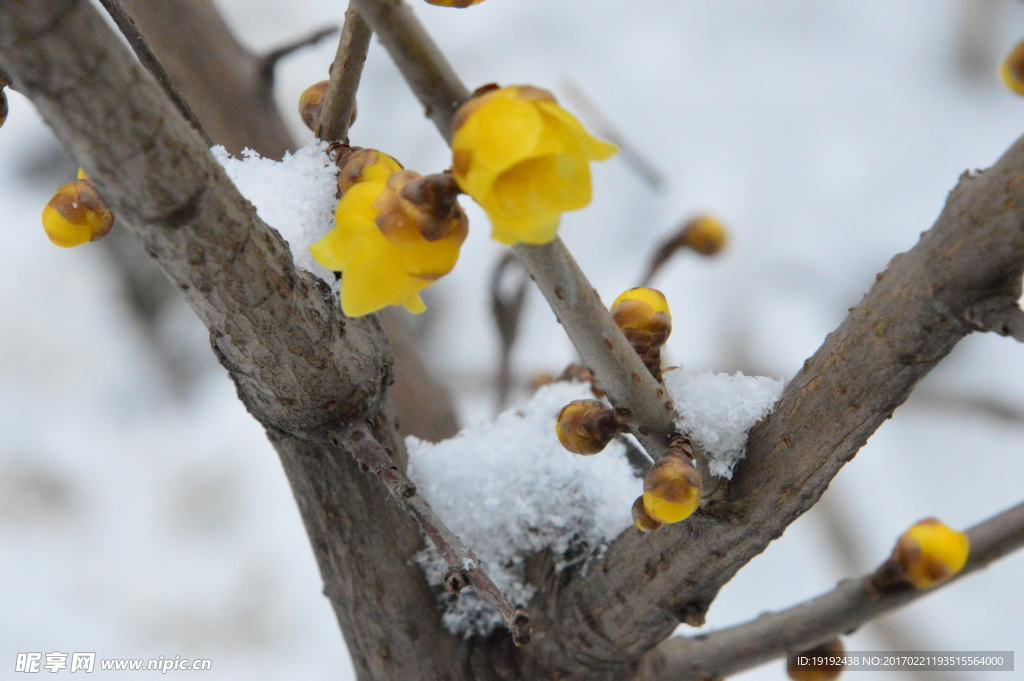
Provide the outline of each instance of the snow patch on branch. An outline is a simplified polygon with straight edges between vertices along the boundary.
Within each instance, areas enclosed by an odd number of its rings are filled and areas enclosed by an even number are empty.
[[[254,205],[260,218],[270,226],[277,230],[289,245],[296,265],[333,285],[336,281],[333,274],[314,261],[308,247],[323,237],[334,226],[334,211],[337,204],[337,168],[327,155],[327,143],[317,141],[292,153],[286,153],[282,161],[264,158],[251,149],[243,150],[241,159],[233,157],[222,145],[214,146],[211,151],[240,192]]]
[[[707,455],[710,470],[715,475],[731,479],[734,466],[744,456],[748,431],[771,411],[782,393],[784,382],[766,377],[746,376],[741,372],[732,375],[690,370],[680,367],[665,371],[664,382],[674,404],[677,415],[674,421],[680,432],[687,434]]]
[[[551,550],[558,571],[588,559],[632,524],[630,512],[632,503],[642,492],[642,480],[634,476],[621,444],[613,441],[601,454],[583,457],[564,450],[555,434],[555,420],[561,408],[574,399],[594,398],[587,384],[561,382],[542,387],[526,404],[500,414],[494,422],[465,427],[455,438],[435,444],[408,437],[409,476],[446,525],[473,550],[487,574],[510,601],[525,607],[534,590],[526,584],[524,558],[533,553]],[[444,624],[451,632],[467,637],[488,634],[501,623],[501,617],[470,588],[456,595],[444,594]],[[444,563],[431,547],[416,556],[431,584],[441,588]]]

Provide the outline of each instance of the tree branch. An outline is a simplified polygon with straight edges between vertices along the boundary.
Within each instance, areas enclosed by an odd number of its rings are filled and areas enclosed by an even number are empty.
[[[664,454],[676,429],[672,419],[674,412],[663,387],[649,373],[560,239],[542,246],[516,244],[513,249],[542,292],[586,365],[630,429],[655,461]],[[407,5],[400,0],[352,0],[388,50],[409,85],[444,138],[450,142],[452,117],[460,105],[469,98],[469,93]]]
[[[930,594],[936,590],[897,589],[879,592],[871,586],[872,574],[844,581],[832,591],[782,611],[762,615],[752,621],[694,637],[674,636],[654,648],[637,677],[645,681],[688,681],[729,676],[786,655],[787,651],[807,650],[841,635],[848,634],[866,622]],[[987,566],[996,560],[1024,546],[1024,502],[1007,510],[967,530],[971,548],[969,560],[960,573],[937,589]]]
[[[967,310],[965,314],[966,321],[979,331],[994,332],[1000,335],[1011,337],[1020,342],[1024,342],[1024,313],[1018,305],[1017,300],[1011,295],[1006,296],[998,296],[984,300]]]
[[[208,146],[212,146],[212,142],[187,102],[174,85],[163,66],[149,47],[132,19],[117,0],[99,0],[114,21],[132,48],[140,62],[153,76],[180,112],[200,134]]]
[[[377,318],[343,319],[335,297],[326,284],[294,267],[287,244],[257,217],[195,132],[87,1],[0,0],[0,61],[93,180],[107,204],[169,276],[210,331],[214,351],[231,376],[247,409],[263,424],[288,476],[331,600],[360,678],[461,678],[473,650],[443,628],[435,599],[420,569],[410,561],[423,544],[418,528],[387,498],[387,492],[348,457],[337,457],[329,436],[347,423],[371,421],[376,439],[398,453],[402,445],[382,412],[390,377],[387,344]]]
[[[633,671],[642,654],[670,634],[680,621],[698,625],[722,585],[819,498],[831,479],[906,398],[920,379],[971,331],[966,312],[980,302],[998,296],[1019,297],[1024,256],[1024,203],[1017,199],[1024,176],[1024,141],[1018,141],[993,168],[980,175],[964,174],[936,224],[909,253],[896,256],[868,294],[787,386],[774,412],[751,431],[746,458],[738,466],[727,498],[702,509],[689,520],[644,537],[630,529],[617,539],[596,566],[566,582],[545,584],[531,605],[535,617],[558,623],[520,653],[542,669],[589,669],[589,678],[614,678]],[[445,138],[451,139],[450,118],[467,92],[402,0],[354,0]],[[567,289],[552,282],[552,273],[574,286],[572,299],[606,315],[590,285],[577,281],[563,246],[557,241],[545,247],[516,247],[571,336],[587,334],[603,325],[592,317],[582,320],[585,327],[573,330],[575,310],[564,309]],[[599,382],[617,406],[635,407],[617,400],[626,395],[631,374],[649,375],[638,368],[603,373],[598,365]],[[588,339],[613,367],[625,337],[613,333],[610,351],[599,334]],[[651,436],[670,430],[657,427],[669,417],[665,408],[644,411]],[[577,346],[586,364],[596,363],[590,346]],[[623,383],[608,390],[606,380]],[[627,359],[639,359],[623,349]]]
[[[348,142],[348,131],[353,121],[356,108],[356,95],[372,34],[371,30],[350,2],[345,14],[344,22],[335,57],[330,69],[330,79],[324,98],[320,119],[316,132],[318,138],[323,140]]]
[[[365,424],[357,423],[334,438],[335,444],[349,451],[357,461],[372,471],[388,488],[392,496],[432,543],[447,566],[444,583],[450,592],[456,593],[471,584],[479,595],[499,612],[516,645],[525,645],[531,639],[529,613],[509,602],[484,571],[478,558],[440,519],[429,504],[417,491],[416,487],[394,463],[389,453],[376,441]]]
[[[261,87],[256,59],[239,45],[209,0],[194,0],[184,3],[173,0],[126,0],[126,4],[146,38],[175,81],[179,82],[213,140],[235,153],[248,146],[266,157],[277,158],[296,146],[280,117],[271,90]],[[458,421],[450,394],[429,372],[409,332],[394,310],[385,309],[380,315],[394,360],[394,387],[390,392],[402,432],[435,442],[452,436],[458,431]],[[155,280],[162,283],[167,279],[158,273]]]
[[[259,73],[262,78],[272,83],[274,78],[274,70],[278,62],[283,58],[302,48],[314,45],[322,40],[338,31],[338,26],[328,26],[317,30],[305,36],[295,39],[269,51],[260,57]]]

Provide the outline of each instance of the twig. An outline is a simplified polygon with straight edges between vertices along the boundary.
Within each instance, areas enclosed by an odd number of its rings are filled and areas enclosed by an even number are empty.
[[[113,20],[132,48],[140,62],[152,75],[183,116],[202,137],[208,146],[212,146],[212,142],[187,102],[172,82],[167,72],[150,48],[137,28],[133,19],[123,8],[118,0],[100,0],[100,2]]]
[[[650,374],[612,319],[607,309],[560,239],[542,246],[516,244],[513,249],[548,301],[586,365],[643,447],[656,460],[664,454],[675,429],[672,419],[673,409],[664,389]],[[379,38],[444,138],[450,142],[452,117],[457,109],[469,96],[469,92],[406,4],[400,0],[352,0]]]
[[[338,27],[333,25],[319,29],[305,36],[286,43],[269,51],[260,57],[258,70],[261,78],[273,82],[274,70],[278,62],[283,58],[302,48],[313,45],[338,31]]]
[[[578,84],[571,80],[564,80],[563,89],[575,108],[579,111],[586,122],[599,136],[619,146],[619,157],[652,189],[657,191],[663,189],[665,182],[665,176],[631,144],[614,124],[609,120],[586,94]]]
[[[378,476],[406,512],[429,538],[446,564],[445,585],[451,592],[457,592],[471,584],[480,596],[499,611],[516,645],[523,645],[529,642],[531,635],[529,613],[509,602],[483,570],[479,560],[437,516],[424,498],[417,493],[416,487],[394,463],[388,451],[377,442],[365,424],[357,423],[335,438],[335,444],[346,450],[361,464]]]
[[[561,240],[557,239],[551,243],[541,246],[518,244],[512,247],[532,276],[599,386],[650,456],[656,461],[667,451],[668,443],[676,430],[672,418],[674,412],[665,390],[653,377],[612,319],[607,309]]]
[[[731,675],[783,656],[789,651],[807,649],[854,630],[869,620],[910,603],[937,590],[900,589],[878,592],[870,586],[871,574],[843,582],[832,591],[782,611],[763,615],[749,622],[695,637],[673,637],[658,645],[649,662],[652,672],[640,676],[647,681],[680,681]],[[1007,510],[967,530],[971,551],[967,564],[949,583],[985,567],[996,560],[1024,546],[1024,502]]]
[[[351,1],[346,12],[341,35],[335,57],[330,68],[330,77],[316,134],[320,140],[348,142],[348,131],[354,119],[356,95],[370,42],[372,32]]]
[[[1012,337],[1017,341],[1024,342],[1024,313],[1018,305],[1017,298],[1011,295],[998,296],[982,301],[968,309],[965,314],[966,321],[975,329],[981,331],[994,332],[1000,335]]]
[[[511,353],[517,337],[527,288],[528,278],[522,269],[515,267],[517,260],[513,253],[507,251],[496,265],[492,273],[490,284],[490,293],[492,314],[499,333],[500,346],[499,368],[496,385],[496,411],[501,412],[507,404],[511,387]],[[518,272],[520,276],[513,292],[506,294],[502,289],[502,283],[510,269]],[[509,276],[516,277],[515,272]]]
[[[259,64],[257,68],[260,79],[268,83],[273,84],[273,71],[280,61],[293,52],[317,43],[338,32],[338,26],[328,26],[321,29],[317,29],[308,35],[290,41],[279,47],[275,47],[259,57]]]

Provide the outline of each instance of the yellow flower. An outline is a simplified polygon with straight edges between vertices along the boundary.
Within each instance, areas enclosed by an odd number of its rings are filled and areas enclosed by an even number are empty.
[[[42,223],[48,238],[57,246],[69,248],[103,238],[110,230],[113,224],[114,216],[101,199],[92,183],[80,168],[78,177],[75,181],[62,185],[44,208],[42,215]]]
[[[1005,85],[1019,95],[1024,95],[1024,42],[1021,42],[1014,48],[1002,63],[1000,67],[1000,74]]]
[[[346,316],[355,317],[376,311],[388,305],[402,305],[411,312],[421,312],[426,308],[418,293],[453,268],[467,233],[467,220],[452,195],[450,204],[423,188],[436,186],[434,176],[423,178],[411,171],[403,171],[395,160],[380,152],[357,150],[364,165],[357,174],[351,163],[343,163],[343,178],[350,179],[335,212],[335,227],[321,240],[310,247],[315,259],[327,269],[342,272],[341,307]],[[438,205],[447,212],[437,213]]]
[[[520,242],[542,244],[554,240],[562,212],[584,208],[592,200],[589,161],[606,159],[616,152],[617,147],[592,137],[573,115],[560,107],[549,92],[530,86],[510,86],[485,92],[469,101],[457,111],[453,124],[453,173],[460,187],[484,208],[492,222],[492,237],[505,244]]]
[[[966,534],[952,529],[934,518],[929,518],[914,525],[899,538],[892,557],[902,568],[906,579],[917,589],[927,589],[947,581],[963,568],[969,555],[969,540]]]

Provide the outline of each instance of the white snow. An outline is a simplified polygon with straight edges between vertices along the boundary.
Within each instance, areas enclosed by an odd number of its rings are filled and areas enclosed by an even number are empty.
[[[715,475],[731,478],[734,465],[744,456],[747,433],[753,425],[768,414],[781,394],[784,385],[782,381],[760,376],[747,376],[740,372],[732,375],[686,369],[679,367],[664,372],[664,382],[674,403],[677,415],[675,422],[680,431],[688,435],[707,454],[710,471]]]
[[[635,477],[626,459],[624,446],[614,441],[598,455],[583,456],[570,453],[557,441],[554,426],[558,412],[571,400],[594,397],[586,384],[562,382],[541,387],[523,406],[501,413],[493,423],[482,423],[465,428],[455,438],[435,444],[408,437],[409,474],[423,496],[449,528],[475,553],[488,575],[511,601],[525,606],[533,592],[524,582],[524,556],[549,548],[555,556],[559,570],[587,559],[631,524],[631,504],[642,492],[642,480]],[[497,613],[470,588],[455,596],[445,594],[445,624],[451,632],[467,636],[488,634],[501,620]],[[432,584],[441,586],[444,563],[431,547],[417,557]]]
[[[243,150],[241,159],[234,157],[222,146],[214,146],[211,150],[237,188],[256,207],[258,215],[269,225],[277,230],[290,246],[296,265],[333,284],[336,278],[313,259],[308,247],[321,238],[333,227],[334,220],[337,168],[327,156],[327,142],[315,142],[278,161],[262,157],[251,149]]]

